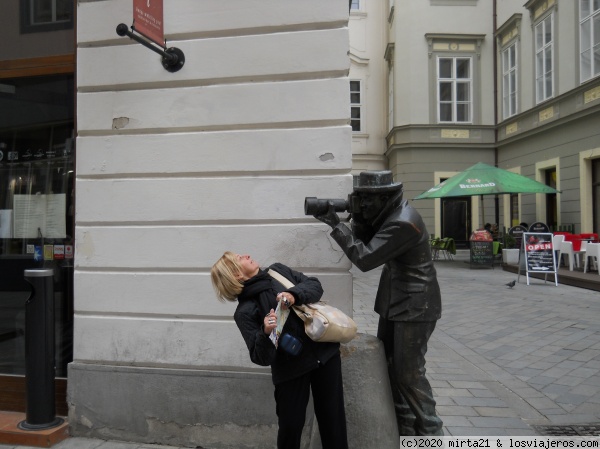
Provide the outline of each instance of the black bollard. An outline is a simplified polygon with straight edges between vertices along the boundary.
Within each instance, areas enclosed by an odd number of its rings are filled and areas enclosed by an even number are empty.
[[[17,425],[21,430],[39,430],[51,428],[62,424],[63,420],[55,416],[55,389],[54,385],[55,371],[55,340],[53,274],[53,269],[29,269],[24,271],[25,280],[32,286],[32,292],[26,302],[25,325],[26,390],[27,396],[26,419]]]

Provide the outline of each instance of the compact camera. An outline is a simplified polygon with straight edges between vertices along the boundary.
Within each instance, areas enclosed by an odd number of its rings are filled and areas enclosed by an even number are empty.
[[[305,200],[304,207],[305,215],[322,215],[326,214],[329,208],[329,202],[332,202],[336,212],[360,213],[360,198],[354,193],[349,194],[347,199],[321,199],[314,197],[306,197]]]
[[[298,355],[301,351],[303,346],[301,341],[288,333],[281,334],[278,345],[287,353],[293,356]]]

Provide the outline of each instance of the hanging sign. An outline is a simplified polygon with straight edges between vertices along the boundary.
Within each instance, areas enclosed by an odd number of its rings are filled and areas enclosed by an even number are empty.
[[[161,47],[166,48],[163,25],[163,0],[133,0],[133,16],[134,22],[132,28]]]

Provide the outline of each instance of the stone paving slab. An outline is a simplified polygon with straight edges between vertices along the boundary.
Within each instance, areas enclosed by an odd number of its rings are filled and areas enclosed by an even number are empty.
[[[107,441],[99,439],[95,439],[74,437],[65,440],[53,446],[52,449],[184,449],[171,446],[138,443],[134,443],[117,441]],[[0,444],[0,449],[40,449],[29,446],[18,446],[4,445]]]
[[[600,423],[600,319],[600,295],[593,291],[532,279],[528,287],[523,276],[513,289],[506,288],[505,283],[516,279],[517,275],[497,268],[471,270],[467,262],[469,253],[465,251],[452,261],[435,261],[442,293],[443,316],[432,336],[427,357],[427,374],[432,384],[438,405],[438,412],[445,424],[444,430],[447,435],[463,436],[474,435],[538,435],[533,425]],[[378,269],[364,274],[353,268],[355,305],[363,310],[372,304],[379,277]],[[376,333],[363,324],[358,318],[359,332]]]

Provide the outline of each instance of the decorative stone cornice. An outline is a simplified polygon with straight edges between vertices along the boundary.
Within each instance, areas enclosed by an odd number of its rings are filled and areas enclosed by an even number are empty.
[[[499,27],[495,34],[499,48],[505,46],[510,42],[519,36],[521,32],[522,13],[516,13],[511,16],[503,25]]]
[[[543,15],[552,8],[557,9],[557,0],[530,0],[523,6],[529,10],[531,19],[532,25]]]
[[[481,45],[486,35],[484,34],[459,34],[437,33],[428,33],[424,35],[427,40],[429,50],[428,52],[430,59],[432,56],[434,51],[444,52],[463,52],[476,53],[479,59],[481,55]]]
[[[368,65],[370,60],[367,58],[362,58],[350,52],[349,55],[350,60],[354,63],[356,64],[365,66]]]

